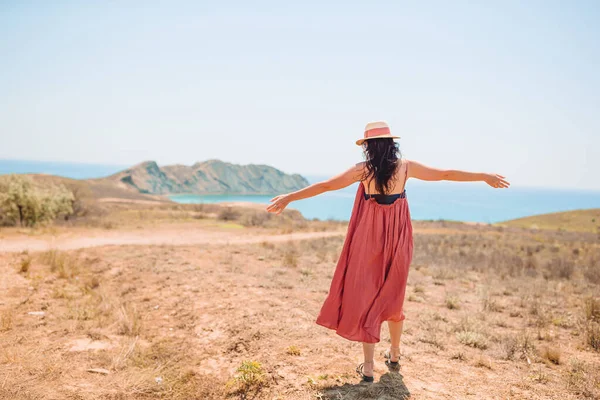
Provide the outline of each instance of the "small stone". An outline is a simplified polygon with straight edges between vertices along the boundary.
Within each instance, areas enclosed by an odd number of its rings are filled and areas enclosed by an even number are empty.
[[[160,306],[158,305],[157,305],[153,307],[155,308],[153,309],[158,310]]]
[[[28,312],[28,315],[37,316],[45,316],[45,312],[43,311],[31,311],[33,312]]]
[[[264,261],[265,259],[265,257],[263,256],[259,256],[258,259],[260,261]]]
[[[96,373],[106,375],[110,374],[110,371],[106,369],[100,368],[94,368],[90,369],[87,369],[87,372],[94,373]]]

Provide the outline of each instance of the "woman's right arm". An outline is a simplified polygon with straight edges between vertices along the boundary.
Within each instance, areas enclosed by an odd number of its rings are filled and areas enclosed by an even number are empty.
[[[325,192],[338,190],[348,186],[360,180],[364,170],[364,163],[359,163],[344,172],[324,181],[313,184],[294,192],[277,196],[269,201],[272,203],[265,209],[269,212],[280,214],[287,206],[291,202],[316,196]]]
[[[429,167],[414,161],[410,161],[408,165],[408,176],[425,181],[443,181],[441,180],[464,182],[482,181],[495,188],[508,188],[510,184],[509,182],[505,180],[505,177],[497,174],[481,173],[477,173],[458,170],[445,170]]]

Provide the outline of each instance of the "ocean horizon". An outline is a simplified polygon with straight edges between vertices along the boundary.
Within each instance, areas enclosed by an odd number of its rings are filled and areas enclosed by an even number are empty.
[[[600,191],[573,189],[513,187],[501,190],[493,189],[482,183],[428,182],[409,180],[407,184],[407,196],[412,218],[416,220],[451,220],[467,222],[494,223],[533,215],[581,209],[600,208]],[[88,179],[105,177],[127,168],[127,166],[62,162],[11,160],[0,160],[0,175],[16,173],[35,173],[56,175],[76,179]],[[358,183],[338,191],[325,193],[319,196],[292,203],[289,208],[296,209],[302,213],[305,218],[325,220],[349,220]],[[186,194],[167,196],[172,200],[179,203],[204,203],[249,202],[267,205],[274,195],[197,195]],[[303,175],[313,184],[329,176]]]

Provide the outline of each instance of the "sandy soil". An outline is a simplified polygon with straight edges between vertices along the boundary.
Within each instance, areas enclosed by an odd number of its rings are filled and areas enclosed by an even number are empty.
[[[43,235],[39,237],[31,237],[24,235],[13,235],[9,237],[0,239],[0,252],[46,251],[51,249],[62,250],[70,250],[102,246],[129,245],[170,245],[174,246],[212,244],[219,245],[270,242],[280,242],[331,237],[344,235],[345,231],[321,232],[302,232],[283,234],[263,234],[254,232],[242,231],[212,230],[189,227],[184,229],[180,227],[170,228],[164,228],[126,231],[122,230],[115,231],[99,230],[94,231],[90,230],[74,233],[63,233],[56,235]]]
[[[376,385],[358,385],[354,370],[361,356],[360,347],[313,323],[327,292],[345,232],[308,232],[274,235],[252,231],[203,230],[168,226],[152,231],[90,231],[39,237],[11,235],[1,239],[0,268],[0,398],[5,399],[298,399],[400,399],[409,394],[415,399],[564,399],[595,398],[594,370],[600,369],[599,354],[584,345],[578,323],[582,302],[595,287],[573,281],[501,276],[483,269],[453,267],[450,271],[441,257],[424,258],[442,248],[461,258],[458,250],[482,248],[498,241],[499,232],[491,229],[471,236],[443,228],[416,232],[417,256],[410,272],[401,373],[387,371],[381,354],[389,344],[385,329],[376,353]],[[240,367],[245,360],[259,363],[256,375],[240,377]],[[559,348],[560,360],[556,365],[543,354],[547,347]],[[458,339],[460,331],[475,335],[474,346]],[[65,250],[39,253],[50,248]],[[29,248],[29,255],[16,253]],[[574,371],[574,361],[583,367]],[[518,236],[515,243],[527,243]],[[536,236],[537,243],[546,239]]]

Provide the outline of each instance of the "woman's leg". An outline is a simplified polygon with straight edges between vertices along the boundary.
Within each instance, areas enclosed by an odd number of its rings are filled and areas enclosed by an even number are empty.
[[[388,321],[388,325],[390,336],[391,342],[390,357],[391,355],[390,361],[395,362],[399,361],[400,353],[400,343],[403,326],[403,320],[401,321]]]
[[[374,363],[374,359],[375,343],[362,343],[363,345],[364,361],[363,372],[365,376],[373,376]]]

